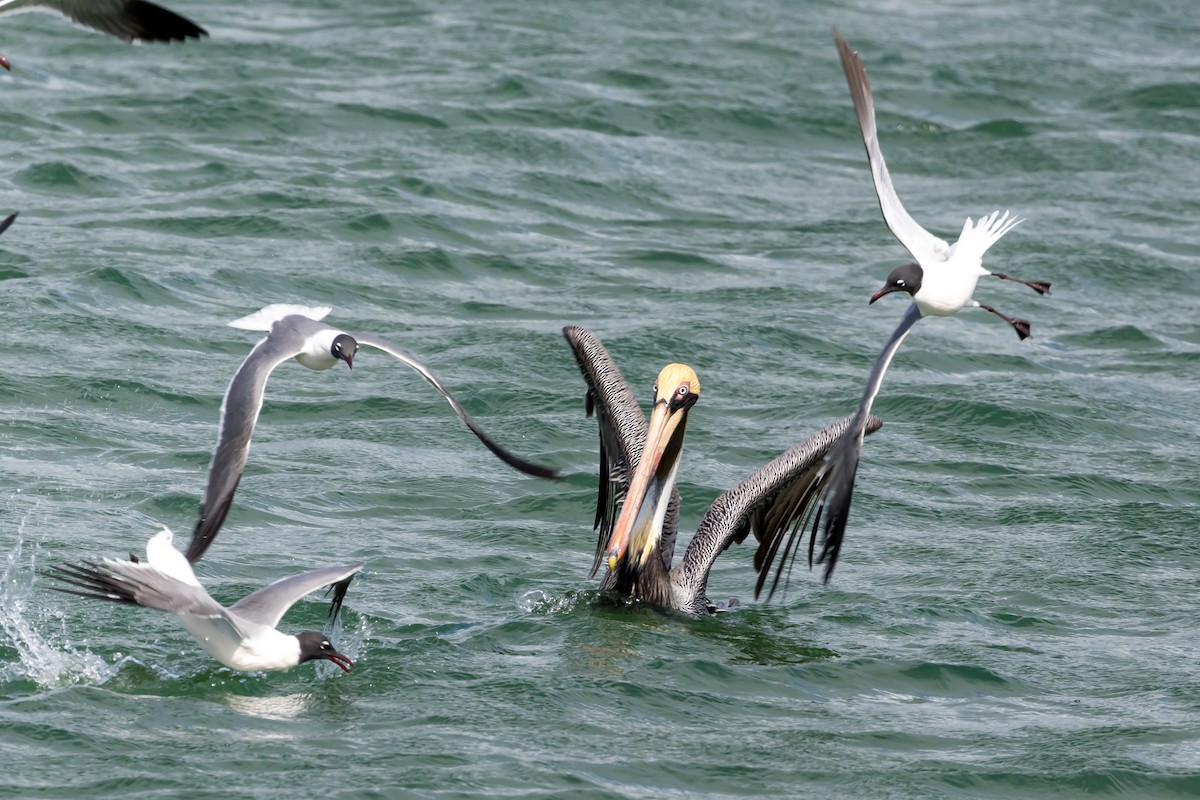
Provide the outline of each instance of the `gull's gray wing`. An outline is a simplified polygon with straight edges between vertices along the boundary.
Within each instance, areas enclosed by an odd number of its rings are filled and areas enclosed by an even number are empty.
[[[202,587],[185,583],[163,573],[146,563],[106,559],[101,563],[87,561],[79,563],[51,566],[45,574],[65,585],[48,587],[54,590],[86,597],[126,603],[178,614],[188,614],[206,617],[223,617],[226,610],[210,596]]]
[[[2,233],[10,227],[17,217],[19,212],[10,215],[1,222],[0,223],[0,233]]]
[[[211,464],[204,498],[199,517],[185,555],[189,562],[194,563],[202,557],[219,530],[229,510],[246,462],[254,430],[262,405],[266,383],[272,371],[278,366],[302,351],[303,335],[290,327],[275,326],[271,333],[257,344],[236,371],[225,394],[221,408],[218,441]]]
[[[187,38],[197,38],[208,35],[205,30],[189,20],[163,7],[144,0],[0,0],[0,15],[36,10],[56,12],[79,24],[128,41],[182,41]]]
[[[286,611],[306,595],[323,587],[344,582],[347,587],[349,579],[361,570],[365,563],[360,562],[348,565],[323,568],[281,579],[262,589],[256,591],[231,606],[228,612],[235,617],[252,623],[275,628]],[[339,606],[346,589],[342,586],[335,599],[335,605]],[[331,616],[336,616],[336,606],[331,612]]]
[[[854,52],[835,28],[834,38],[848,83],[867,152],[879,203],[886,223],[893,233],[918,262],[943,261],[947,258],[949,246],[945,241],[928,232],[912,218],[902,205],[895,191],[878,142],[872,94],[865,69],[858,53]]]
[[[595,574],[601,564],[605,546],[610,536],[632,476],[640,460],[648,423],[631,389],[606,349],[592,331],[576,326],[566,326],[562,332],[571,348],[588,388],[585,397],[586,412],[589,417],[595,414],[600,432],[600,460],[596,515],[593,528],[598,531],[597,548],[591,575]],[[673,485],[663,526],[661,545],[665,569],[670,571],[678,528],[679,494]]]
[[[359,344],[376,348],[392,356],[414,370],[438,391],[454,410],[458,416],[485,446],[489,450],[508,465],[524,473],[541,478],[558,478],[557,470],[532,463],[511,453],[493,440],[466,411],[454,397],[446,386],[419,360],[404,350],[374,335],[352,333],[350,334]]]

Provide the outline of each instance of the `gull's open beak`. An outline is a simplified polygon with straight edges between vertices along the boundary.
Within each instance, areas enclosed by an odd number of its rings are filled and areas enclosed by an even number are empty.
[[[335,664],[345,672],[349,672],[354,667],[354,663],[350,658],[339,652],[335,651],[325,655],[324,657]]]
[[[2,55],[0,55],[0,66],[7,70],[11,71],[11,66],[9,61]]]
[[[644,536],[653,525],[652,514],[642,513],[642,509],[651,480],[670,472],[681,452],[681,448],[674,448],[667,463],[663,462],[664,454],[681,423],[686,419],[687,407],[672,409],[666,400],[658,400],[652,412],[639,466],[632,479],[619,516],[607,545],[608,563],[610,570],[615,568],[628,549],[635,530]],[[639,552],[653,544],[642,539],[638,543]]]

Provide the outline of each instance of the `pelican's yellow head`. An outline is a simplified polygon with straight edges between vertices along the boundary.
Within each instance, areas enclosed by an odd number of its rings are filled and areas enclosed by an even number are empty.
[[[655,397],[638,467],[631,479],[621,512],[608,543],[608,565],[613,570],[628,549],[632,549],[631,562],[640,567],[651,557],[660,539],[663,520],[682,446],[688,409],[699,399],[700,385],[694,369],[682,364],[669,364],[660,371],[655,387]]]
[[[673,403],[679,403],[691,396],[698,397],[700,393],[700,386],[697,375],[691,367],[683,364],[674,363],[666,366],[661,370],[655,385],[655,406],[660,402],[666,402],[669,406]],[[696,401],[692,399],[689,404]]]

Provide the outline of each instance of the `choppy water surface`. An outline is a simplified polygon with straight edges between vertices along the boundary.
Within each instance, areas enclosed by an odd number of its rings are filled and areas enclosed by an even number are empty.
[[[252,2],[173,2],[213,35],[182,46],[130,47],[41,15],[4,18],[0,46],[17,68],[0,80],[6,146],[0,165],[0,213],[22,212],[0,243],[7,344],[0,356],[0,516],[0,747],[4,796],[25,797],[1029,797],[1194,797],[1200,790],[1196,398],[1200,237],[1200,27],[1191,2],[970,4],[909,1],[831,9],[827,3]],[[687,531],[721,489],[856,404],[866,371],[905,303],[865,301],[906,254],[883,226],[830,30],[836,24],[863,55],[876,92],[882,145],[907,208],[936,233],[953,239],[966,216],[1009,207],[1028,219],[989,254],[990,268],[1055,283],[1049,298],[994,281],[976,295],[1035,326],[1029,343],[983,312],[922,322],[903,345],[875,408],[887,426],[866,444],[844,557],[831,586],[798,569],[786,597],[755,604],[749,546],[719,559],[710,593],[744,600],[740,611],[698,622],[601,602],[589,577],[597,437],[560,327],[576,323],[596,329],[644,399],[663,363],[687,361],[703,381],[680,473]],[[186,536],[195,517],[226,382],[257,336],[223,324],[272,301],[333,305],[332,323],[383,335],[425,358],[496,437],[523,454],[560,465],[567,479],[553,484],[522,477],[490,458],[414,373],[366,351],[352,372],[284,366],[275,373],[237,504],[199,574],[222,601],[319,563],[369,562],[349,594],[340,645],[360,662],[353,674],[307,665],[285,674],[239,675],[212,663],[169,616],[53,594],[35,570],[53,562],[138,551],[162,523]],[[315,596],[287,616],[288,629],[320,626],[325,608]]]

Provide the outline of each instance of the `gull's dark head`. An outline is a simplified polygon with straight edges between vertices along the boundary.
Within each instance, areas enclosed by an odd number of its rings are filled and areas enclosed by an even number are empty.
[[[325,634],[315,631],[305,631],[296,635],[300,645],[300,655],[299,664],[311,660],[323,659],[331,661],[344,671],[349,672],[354,665],[352,660],[335,649]]]
[[[336,358],[345,361],[352,370],[353,358],[357,351],[358,345],[356,341],[352,336],[343,333],[336,336],[333,341],[330,350],[331,354]]]
[[[903,291],[914,296],[921,288],[923,273],[922,267],[915,263],[909,263],[893,269],[889,274],[883,287],[872,296],[869,302],[870,305],[885,295],[899,291]]]

